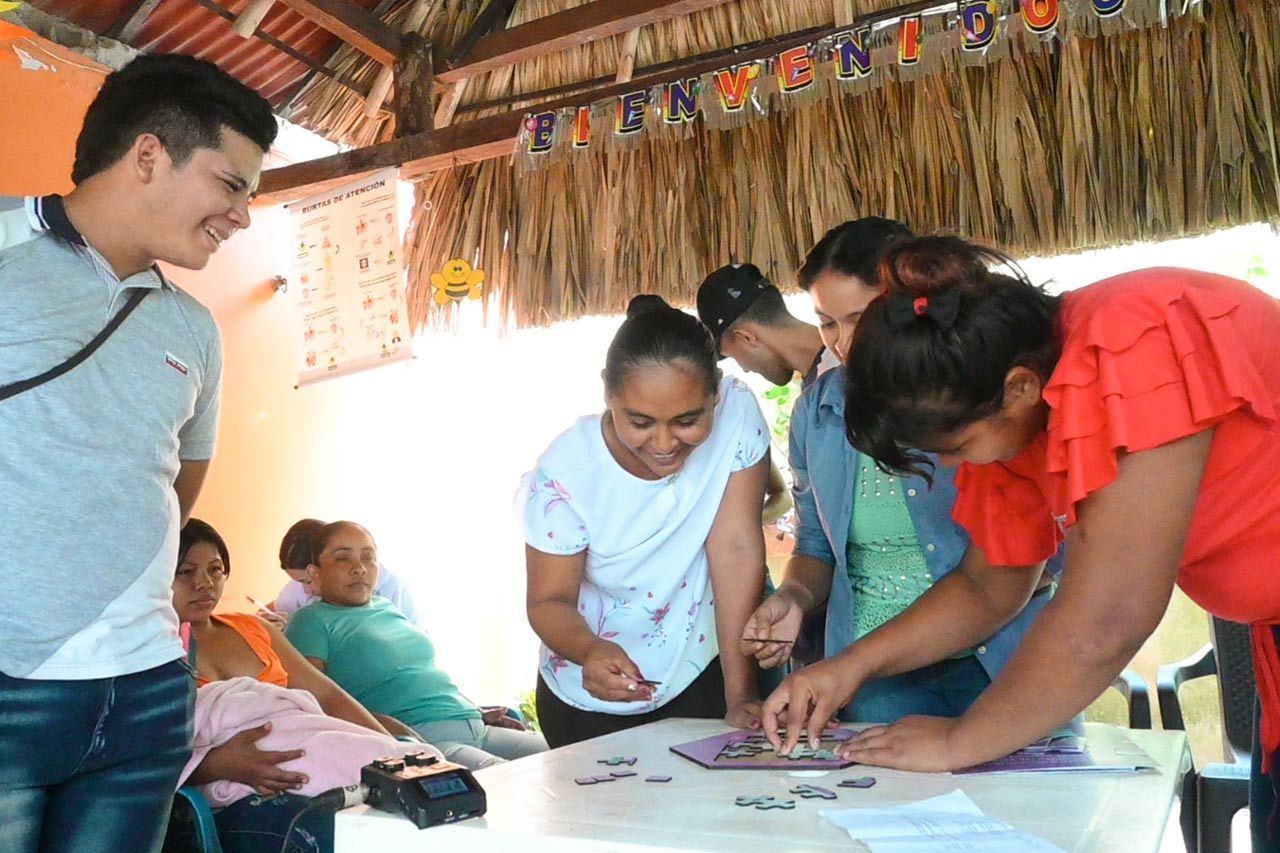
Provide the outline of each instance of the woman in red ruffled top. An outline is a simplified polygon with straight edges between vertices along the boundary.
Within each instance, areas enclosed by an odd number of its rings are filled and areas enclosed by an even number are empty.
[[[1061,586],[1001,675],[961,719],[915,717],[867,730],[845,749],[857,761],[914,770],[949,770],[996,758],[1033,742],[1075,715],[1102,693],[1159,624],[1176,583],[1211,614],[1251,624],[1262,714],[1262,757],[1271,770],[1280,741],[1280,668],[1275,631],[1280,610],[1280,303],[1244,282],[1186,269],[1160,268],[1123,274],[1056,298],[1031,284],[1010,259],[957,238],[933,237],[908,241],[887,254],[881,271],[887,292],[865,312],[848,358],[846,423],[851,443],[892,470],[920,471],[924,460],[912,447],[940,453],[945,464],[960,464],[955,515],[992,565],[1032,566],[1068,543]],[[827,721],[858,685],[835,659],[797,672],[765,706],[766,732],[788,724],[787,750],[807,724]],[[923,630],[947,636],[952,654],[982,641],[964,630],[970,612],[927,601],[933,590],[916,603],[936,616]]]

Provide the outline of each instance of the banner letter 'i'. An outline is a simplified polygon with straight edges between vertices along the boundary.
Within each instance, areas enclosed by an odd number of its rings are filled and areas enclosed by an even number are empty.
[[[920,60],[922,37],[922,16],[916,15],[900,19],[898,29],[898,61],[900,65],[908,66],[917,64]]]

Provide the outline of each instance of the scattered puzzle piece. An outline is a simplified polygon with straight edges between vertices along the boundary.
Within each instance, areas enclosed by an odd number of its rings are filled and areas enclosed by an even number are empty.
[[[610,776],[614,778],[623,778],[635,776],[638,774],[634,771],[628,771],[614,771],[610,773]]]
[[[794,800],[785,800],[781,801],[776,801],[757,805],[755,809],[760,810],[780,809],[781,810],[793,810],[796,804]]]
[[[580,777],[573,780],[579,785],[591,785],[597,783],[597,779],[593,776],[586,777]]]
[[[870,788],[876,784],[876,779],[870,776],[843,780],[838,785],[839,787],[854,788]]]
[[[615,781],[615,777],[611,775],[598,775],[593,778],[598,782],[610,782]]]
[[[603,764],[609,766],[619,766],[625,764],[629,766],[635,765],[637,761],[637,757],[628,757],[617,756],[606,759],[600,759],[597,763]]]
[[[743,807],[754,807],[759,810],[780,809],[790,810],[795,808],[795,800],[779,800],[772,796],[752,796],[740,795],[735,800],[735,805]]]
[[[661,783],[670,782],[672,778],[671,776],[663,775],[650,775],[645,778],[645,782],[650,782]]]
[[[776,799],[771,796],[754,796],[740,795],[735,800],[735,805],[742,807],[753,806],[768,802],[774,801]]]
[[[835,800],[837,796],[835,792],[823,787],[809,784],[802,784],[790,789],[790,793],[799,795],[804,799],[820,798],[824,800]]]

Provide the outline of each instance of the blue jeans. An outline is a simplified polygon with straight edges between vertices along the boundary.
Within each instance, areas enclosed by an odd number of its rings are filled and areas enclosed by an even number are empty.
[[[480,769],[548,750],[548,746],[543,736],[535,732],[510,729],[486,725],[480,719],[438,721],[413,726],[414,730],[426,741],[440,750],[447,760],[458,763],[472,770]]]
[[[890,723],[909,715],[924,715],[955,718],[963,715],[974,701],[991,683],[990,677],[975,656],[970,656],[938,662],[913,671],[866,682],[839,715],[841,721],[872,723]]]
[[[50,681],[12,678],[0,672],[0,850],[13,853],[156,851],[161,845],[179,775],[189,757],[195,681],[185,661],[175,661],[144,672],[111,678],[81,681]]]

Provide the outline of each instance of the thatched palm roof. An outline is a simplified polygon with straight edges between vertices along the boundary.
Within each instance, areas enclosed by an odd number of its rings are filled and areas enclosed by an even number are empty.
[[[649,135],[637,150],[578,153],[526,174],[504,158],[437,172],[421,181],[409,245],[411,312],[417,325],[450,315],[432,303],[428,276],[450,258],[463,257],[487,271],[487,301],[501,319],[527,325],[622,309],[630,295],[648,290],[688,304],[703,274],[724,262],[751,260],[787,287],[804,252],[826,229],[849,218],[872,213],[896,217],[920,231],[952,230],[1022,253],[1048,254],[1132,241],[1177,237],[1242,223],[1280,219],[1280,91],[1280,9],[1265,0],[1217,0],[1197,18],[1101,38],[1076,38],[1051,50],[1030,49],[1016,40],[1008,57],[986,67],[949,67],[909,82],[891,82],[858,95],[823,97],[736,129],[715,130],[698,120],[684,138]],[[831,0],[740,0],[640,30],[636,64],[644,66],[832,22]],[[463,103],[495,99],[615,73],[621,35],[503,69],[472,81]],[[367,122],[348,92],[321,79],[295,99],[295,115],[318,130],[358,145],[393,136],[391,121]],[[441,0],[427,29],[438,51],[448,52],[484,4],[476,0]],[[579,4],[579,0],[520,0],[513,13],[513,24]],[[339,55],[344,72],[372,78],[368,60]],[[891,7],[882,0],[853,0],[859,14]],[[407,0],[392,0],[388,19],[401,15]]]

